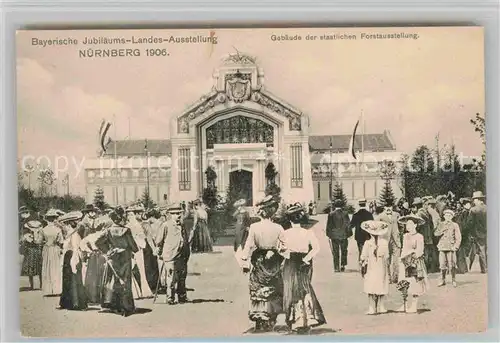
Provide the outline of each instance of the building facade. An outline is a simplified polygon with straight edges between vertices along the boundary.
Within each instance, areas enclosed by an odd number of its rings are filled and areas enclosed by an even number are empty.
[[[229,187],[236,187],[250,205],[263,198],[266,182],[265,170],[268,163],[273,163],[278,173],[276,180],[281,189],[281,196],[288,202],[304,202],[315,201],[321,206],[326,205],[330,198],[331,182],[340,182],[349,201],[358,198],[376,198],[383,184],[376,167],[381,160],[388,158],[399,161],[399,155],[389,133],[357,136],[354,146],[357,150],[364,145],[363,164],[347,153],[350,135],[318,136],[309,136],[309,117],[299,109],[275,96],[264,84],[264,73],[250,56],[235,54],[227,57],[213,74],[214,85],[211,90],[174,119],[169,140],[130,140],[111,142],[104,156],[87,162],[85,169],[88,201],[92,201],[96,188],[101,187],[104,191],[106,201],[111,204],[127,203],[138,200],[148,188],[152,200],[159,204],[165,201],[188,201],[198,198],[207,184],[205,172],[209,166],[217,173],[216,185],[219,192],[226,193]],[[401,194],[395,178],[393,189],[397,195]]]

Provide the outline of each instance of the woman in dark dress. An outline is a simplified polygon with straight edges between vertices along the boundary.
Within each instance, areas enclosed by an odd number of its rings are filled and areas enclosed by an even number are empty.
[[[109,215],[114,224],[101,232],[101,234],[96,241],[95,245],[105,254],[106,264],[104,275],[103,295],[101,301],[101,307],[109,309],[126,317],[135,312],[135,306],[132,288],[132,258],[139,249],[129,228],[125,227],[127,218],[124,210],[120,205]]]
[[[193,253],[199,253],[212,252],[213,248],[212,241],[208,227],[208,213],[204,208],[202,203],[197,199],[194,203],[194,219],[193,230],[191,234],[193,237],[191,246]]]
[[[246,199],[241,199],[237,201],[233,205],[236,209],[233,216],[236,220],[235,229],[235,233],[234,250],[236,253],[239,249],[243,250],[248,236],[248,232],[250,225],[250,216],[247,210],[242,207],[246,204]]]
[[[42,223],[39,221],[33,220],[27,222],[24,226],[24,232],[21,238],[21,252],[24,257],[21,270],[21,275],[29,277],[30,290],[34,290],[34,276],[39,276],[40,290],[42,287],[42,260],[43,238]]]
[[[88,300],[86,291],[83,284],[82,271],[82,252],[80,248],[81,238],[77,228],[77,223],[83,218],[83,213],[79,211],[76,211],[65,214],[58,219],[60,223],[68,226],[66,237],[63,248],[62,291],[59,304],[59,309],[76,310],[86,310],[88,306]]]
[[[313,231],[302,228],[300,224],[303,220],[306,214],[306,210],[300,205],[295,205],[286,210],[291,223],[292,227],[286,230],[280,238],[279,249],[280,253],[285,257],[283,268],[283,282],[284,286],[283,295],[283,305],[285,313],[287,326],[292,330],[299,332],[307,331],[312,327],[318,326],[326,323],[322,308],[316,296],[311,283],[313,270],[312,261],[319,251],[319,243]]]

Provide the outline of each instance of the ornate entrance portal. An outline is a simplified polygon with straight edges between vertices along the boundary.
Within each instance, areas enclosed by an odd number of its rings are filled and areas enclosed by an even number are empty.
[[[171,127],[172,160],[178,168],[172,175],[172,201],[185,201],[200,197],[207,184],[205,172],[209,166],[215,171],[217,191],[222,195],[226,194],[230,186],[235,188],[241,197],[246,199],[249,206],[265,196],[265,168],[270,162],[274,164],[278,173],[276,180],[280,188],[283,199],[289,202],[307,202],[313,199],[308,137],[309,121],[306,114],[272,94],[264,85],[264,72],[257,64],[255,58],[241,53],[227,55],[213,74],[214,85],[211,90],[177,116]]]
[[[252,172],[244,170],[237,170],[230,173],[230,189],[236,193],[233,194],[238,194],[238,198],[242,198],[246,200],[246,206],[253,206],[253,192],[252,181],[253,183],[252,176],[253,178]]]

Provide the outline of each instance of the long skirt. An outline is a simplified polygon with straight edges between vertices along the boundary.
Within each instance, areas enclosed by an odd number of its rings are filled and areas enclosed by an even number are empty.
[[[368,294],[379,295],[387,295],[389,292],[389,262],[386,256],[380,257],[370,256],[368,259],[368,263],[366,273],[364,276],[364,293]]]
[[[92,252],[88,259],[86,271],[85,284],[86,291],[88,296],[89,302],[95,304],[99,304],[101,299],[102,291],[103,280],[105,265],[105,259],[101,252]]]
[[[42,250],[43,246],[42,245],[30,242],[24,242],[22,250],[23,250],[24,259],[22,263],[21,274],[23,276],[32,276],[41,275],[42,269]]]
[[[248,228],[241,225],[237,225],[236,228],[235,238],[234,245],[234,252],[238,251],[238,248],[244,249],[245,244],[248,236],[249,230]]]
[[[60,295],[62,291],[62,279],[61,256],[61,250],[59,246],[55,245],[44,245],[42,253],[42,289],[43,295]]]
[[[283,282],[281,272],[281,267],[282,257],[275,250],[273,256],[268,259],[264,258],[269,250],[257,249],[252,255],[251,261],[252,267],[249,278],[250,303],[249,318],[252,321],[258,322],[275,321],[278,314],[283,313]]]
[[[101,301],[101,307],[123,312],[131,313],[135,311],[135,307],[132,289],[132,254],[128,251],[126,251],[112,256],[110,260],[105,265],[104,276],[103,295]]]
[[[420,296],[425,294],[430,288],[430,281],[429,283],[425,262],[423,257],[419,257],[416,262],[416,268],[418,271],[418,276],[407,276],[407,270],[404,264],[400,262],[399,269],[399,280],[407,280],[409,283],[408,295],[413,295]]]
[[[322,308],[316,296],[313,288],[311,282],[313,270],[312,264],[306,265],[301,261],[306,254],[302,253],[291,253],[290,258],[285,260],[283,271],[284,295],[283,301],[286,318],[286,323],[293,329],[306,328],[318,326],[327,323]]]
[[[138,299],[147,298],[152,296],[152,292],[149,286],[146,274],[145,263],[143,249],[139,249],[139,251],[134,254],[135,264],[133,275],[134,275],[132,288],[134,299]]]
[[[88,303],[85,287],[84,288],[82,277],[82,265],[80,261],[76,267],[76,273],[73,273],[70,262],[74,252],[70,250],[65,253],[62,272],[62,291],[59,304],[62,309],[73,310],[83,310],[87,309]]]
[[[157,257],[153,255],[153,251],[148,242],[143,250],[144,260],[145,271],[147,280],[150,290],[154,292],[157,286],[159,275],[159,270],[158,261]]]
[[[196,231],[193,237],[192,244],[192,252],[197,253],[212,252],[213,250],[212,241],[206,220],[198,220]]]

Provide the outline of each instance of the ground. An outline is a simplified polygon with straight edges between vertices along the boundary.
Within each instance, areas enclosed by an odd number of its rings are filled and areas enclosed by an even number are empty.
[[[59,297],[42,297],[41,291],[23,291],[28,284],[26,277],[21,279],[21,329],[24,336],[39,337],[108,338],[115,337],[164,337],[233,337],[251,334],[252,323],[247,319],[248,303],[247,278],[239,269],[230,246],[217,246],[214,253],[193,255],[189,264],[188,286],[191,303],[173,306],[165,304],[165,296],[160,296],[155,305],[152,299],[135,301],[140,313],[126,318],[112,314],[99,312],[99,308],[93,308],[85,312],[56,310]],[[477,261],[471,273],[458,276],[458,288],[452,288],[450,284],[442,288],[437,288],[438,274],[430,275],[432,289],[421,299],[420,314],[389,313],[384,315],[369,316],[364,314],[367,309],[367,296],[362,293],[363,281],[358,271],[356,243],[350,238],[347,272],[334,274],[329,244],[324,233],[326,217],[321,215],[314,218],[318,221],[312,228],[320,240],[321,251],[314,261],[313,285],[324,310],[328,323],[321,327],[313,329],[310,334],[324,335],[383,334],[425,334],[481,332],[487,328],[487,276],[479,273]],[[387,306],[389,310],[397,309],[402,303],[399,292],[392,285]],[[271,335],[283,335],[283,332],[276,332]]]

